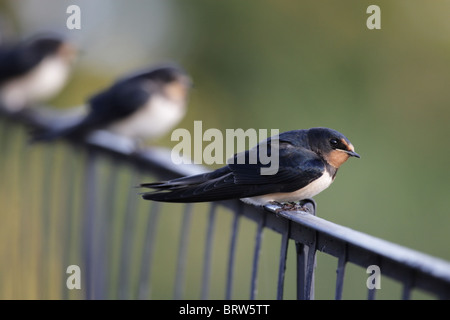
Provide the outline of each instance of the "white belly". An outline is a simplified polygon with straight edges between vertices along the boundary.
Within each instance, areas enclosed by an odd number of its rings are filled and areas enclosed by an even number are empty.
[[[310,198],[318,194],[330,186],[333,181],[333,179],[327,171],[321,177],[315,180],[308,185],[296,191],[288,193],[276,193],[265,195],[240,199],[243,201],[250,204],[259,206],[267,204],[272,201],[283,202],[289,202],[298,201]]]
[[[146,105],[127,118],[111,125],[108,129],[117,134],[132,138],[156,138],[166,133],[176,125],[183,117],[185,113],[185,108],[183,104],[171,100],[161,95],[154,95]]]
[[[66,82],[70,71],[70,67],[67,62],[60,58],[55,56],[50,56],[41,61],[30,73],[12,80],[5,84],[1,90],[1,98],[7,108],[13,111],[19,110],[27,104],[49,99],[60,91]]]

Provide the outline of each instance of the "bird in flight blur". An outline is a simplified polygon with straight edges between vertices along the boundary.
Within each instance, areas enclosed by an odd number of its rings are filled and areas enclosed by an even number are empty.
[[[141,194],[144,199],[165,202],[202,202],[235,199],[240,199],[248,203],[259,206],[274,203],[287,203],[310,199],[330,186],[333,181],[340,166],[351,157],[359,157],[350,141],[342,134],[332,129],[326,128],[313,128],[305,130],[296,130],[285,132],[264,141],[244,153],[246,161],[242,162],[237,161],[240,154],[236,154],[226,166],[211,172],[179,178],[164,182],[144,183],[141,187],[150,188],[155,190]],[[261,168],[269,166],[259,161],[250,162],[252,154],[256,152],[258,160],[262,144],[266,145],[268,151],[273,153],[277,147],[279,164],[277,172],[269,175],[261,175]]]
[[[77,54],[76,47],[59,36],[51,34],[39,34],[12,45],[5,44],[0,47],[0,107],[4,110],[10,112],[17,112],[34,103],[44,101],[56,95],[63,88],[67,81]]]
[[[166,133],[177,124],[185,116],[188,92],[191,85],[191,80],[187,73],[179,67],[174,65],[156,67],[133,74],[120,79],[108,88],[94,95],[88,100],[86,114],[67,125],[57,125],[48,129],[38,130],[32,135],[32,141],[49,141],[61,137],[80,138],[100,129],[109,131],[117,135],[134,140],[149,138],[154,139]]]

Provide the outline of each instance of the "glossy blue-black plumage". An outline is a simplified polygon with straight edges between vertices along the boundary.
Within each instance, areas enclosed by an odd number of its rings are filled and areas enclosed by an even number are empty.
[[[249,162],[251,152],[259,152],[260,146],[245,152],[245,161],[238,162],[239,155],[235,155],[232,162],[221,168],[209,173],[175,179],[170,181],[144,184],[140,186],[155,189],[156,191],[144,193],[143,199],[167,202],[198,202],[224,200],[238,198],[246,198],[280,192],[284,193],[293,192],[306,186],[323,175],[326,169],[332,177],[337,171],[315,152],[311,150],[310,141],[307,130],[296,130],[282,133],[277,137],[268,138],[268,152],[279,151],[278,171],[272,175],[261,175],[261,168],[267,168],[270,164],[263,165],[260,160],[253,164]]]
[[[39,35],[13,45],[7,45],[0,47],[0,84],[11,79],[21,76],[29,72],[41,62],[47,56],[56,52],[63,42],[61,38],[51,35]]]

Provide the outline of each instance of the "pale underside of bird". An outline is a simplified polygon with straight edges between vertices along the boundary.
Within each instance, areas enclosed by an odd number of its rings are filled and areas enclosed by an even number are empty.
[[[70,67],[62,57],[54,55],[43,59],[37,67],[33,70],[25,75],[19,76],[4,84],[0,89],[0,98],[6,108],[10,111],[19,111],[26,106],[32,103],[44,101],[54,96],[63,88],[69,77],[70,73]]]

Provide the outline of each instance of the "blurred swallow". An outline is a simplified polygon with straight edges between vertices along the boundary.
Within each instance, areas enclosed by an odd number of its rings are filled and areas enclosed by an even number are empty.
[[[147,183],[141,184],[141,187],[156,189],[142,194],[143,199],[166,202],[201,202],[225,200],[238,198],[253,205],[265,205],[273,202],[278,203],[293,202],[311,198],[330,186],[334,180],[339,167],[351,157],[360,157],[354,150],[353,146],[344,135],[334,130],[326,128],[313,128],[305,130],[296,130],[285,132],[270,138],[245,153],[245,163],[236,161],[239,154],[234,155],[232,162],[221,168],[208,173],[184,177],[164,182]],[[259,161],[252,165],[249,160],[252,152],[258,152],[262,144],[267,144],[268,151],[273,152],[274,148],[278,148],[279,154],[279,167],[277,173],[270,175],[261,175],[261,168],[266,167]]]
[[[51,129],[41,132],[35,132],[31,141],[47,141],[64,136],[75,138],[80,138],[96,130],[103,129],[111,132],[117,135],[131,139],[156,138],[166,133],[180,121],[185,114],[187,97],[191,82],[190,77],[179,67],[172,65],[157,67],[122,78],[103,91],[91,97],[87,104],[87,114],[75,122],[65,126],[56,125]]]
[[[51,34],[40,34],[13,45],[3,45],[0,48],[0,100],[2,108],[10,112],[16,112],[31,104],[49,99],[58,93],[67,82],[72,66],[77,54],[76,48],[61,37]]]

